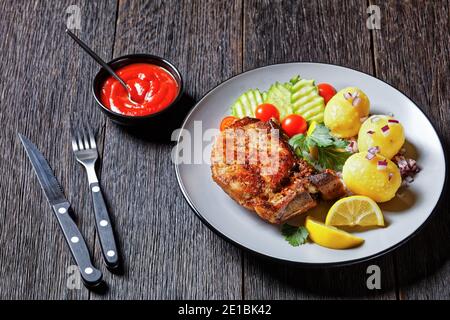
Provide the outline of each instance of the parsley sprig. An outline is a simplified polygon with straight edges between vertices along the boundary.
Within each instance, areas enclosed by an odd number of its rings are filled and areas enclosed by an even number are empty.
[[[286,241],[287,241],[293,246],[298,246],[303,244],[306,243],[309,234],[306,228],[303,226],[298,227],[287,224],[283,224],[281,231]]]
[[[337,138],[331,135],[329,130],[324,124],[317,124],[311,135],[307,136],[300,134],[296,135],[289,140],[289,144],[291,145],[298,156],[304,159],[312,165],[318,170],[321,171],[325,169],[332,169],[337,171],[341,171],[344,164],[347,159],[351,154],[350,152],[342,151],[348,144],[347,141]],[[312,156],[310,152],[312,148],[317,148],[317,160]]]

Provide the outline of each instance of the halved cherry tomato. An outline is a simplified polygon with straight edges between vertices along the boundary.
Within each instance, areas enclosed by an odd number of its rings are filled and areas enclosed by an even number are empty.
[[[271,119],[272,117],[277,119],[279,122],[279,117],[280,117],[278,109],[272,104],[267,103],[263,103],[258,106],[255,111],[255,117],[260,120],[263,121],[267,121]]]
[[[336,94],[336,91],[334,87],[329,84],[325,83],[319,83],[318,86],[319,94],[324,98],[325,104]]]
[[[233,116],[228,116],[224,118],[223,118],[220,125],[220,131],[222,131],[224,130],[232,124],[237,118]]]
[[[302,116],[294,114],[291,114],[283,119],[282,124],[282,128],[286,134],[290,137],[291,137],[297,134],[305,133],[307,128],[307,123],[305,119]]]

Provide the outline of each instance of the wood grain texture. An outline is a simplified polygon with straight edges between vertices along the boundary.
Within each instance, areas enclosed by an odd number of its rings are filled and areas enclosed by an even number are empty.
[[[90,90],[91,80],[98,69],[97,65],[63,33],[67,6],[78,5],[81,10],[81,30],[76,33],[106,60],[123,54],[140,52],[156,54],[172,60],[184,76],[187,93],[184,103],[188,106],[217,84],[239,72],[273,63],[297,61],[318,61],[343,65],[372,74],[394,85],[413,99],[431,119],[442,138],[448,159],[450,159],[449,52],[449,1],[321,1],[241,0],[225,1],[63,0],[50,2],[42,0],[19,1],[5,0],[0,2],[0,45],[2,60],[0,67],[1,178],[0,187],[0,299],[285,299],[369,298],[392,299],[449,299],[450,258],[450,198],[446,193],[431,222],[417,236],[400,249],[380,259],[349,267],[324,269],[302,268],[275,263],[244,252],[222,240],[201,223],[190,209],[179,190],[170,156],[173,145],[148,132],[138,135],[112,124],[96,108]],[[17,135],[18,131],[30,138],[43,151],[72,204],[82,231],[95,258],[94,262],[104,273],[110,289],[103,295],[66,288],[68,266],[73,263],[59,227],[46,201]],[[124,275],[112,275],[105,269],[95,233],[92,206],[83,169],[74,159],[69,143],[71,123],[88,122],[99,131],[98,141],[104,163],[100,166],[102,185],[118,235],[125,266]],[[382,291],[369,291],[366,286],[366,267],[371,264],[378,264],[382,271]],[[367,5],[373,3],[381,8],[381,30],[366,30]]]
[[[220,299],[241,299],[242,264],[240,251],[217,236],[201,223],[186,203],[178,187],[171,158],[172,143],[155,142],[135,134],[130,134],[108,121],[103,164],[102,184],[109,202],[119,237],[125,264],[124,276],[106,276],[111,288],[105,296],[96,295],[92,298],[149,299],[197,299],[201,298]],[[187,93],[196,100],[215,85],[241,70],[240,54],[241,50],[241,9],[239,1],[120,1],[114,56],[139,52],[155,54],[173,61],[184,77]]]
[[[432,2],[418,1],[390,1],[380,4],[381,14],[381,29],[373,31],[374,44],[378,77],[390,83],[409,96],[429,117],[440,135],[448,161],[450,158],[450,104],[450,90],[448,82],[450,78],[450,52],[449,48],[450,38],[450,1],[436,1]],[[449,240],[450,230],[450,199],[447,187],[442,200],[430,222],[419,234],[396,252],[397,271],[400,286],[399,293],[400,299],[450,299],[450,244]]]
[[[0,122],[3,126],[0,140],[2,177],[0,185],[0,260],[2,264],[0,271],[0,299],[88,299],[89,293],[84,287],[80,290],[67,290],[66,285],[68,277],[67,267],[73,263],[61,231],[45,198],[17,135],[18,131],[31,139],[46,156],[73,207],[88,244],[92,247],[94,238],[94,230],[86,179],[81,168],[76,162],[71,151],[69,131],[70,121],[89,121],[94,127],[101,127],[104,120],[94,109],[94,103],[90,93],[90,82],[97,68],[86,55],[77,48],[64,32],[67,6],[75,4],[80,5],[82,28],[81,37],[103,56],[110,56],[113,39],[114,21],[115,3],[103,1],[99,3],[69,0],[50,3],[46,1],[1,1],[0,6],[0,45],[2,52],[0,99],[1,103]]]
[[[342,65],[373,74],[373,63],[371,51],[370,34],[365,24],[367,4],[361,1],[304,1],[295,5],[290,1],[261,1],[245,1],[244,14],[244,33],[243,66],[245,70],[273,63],[300,61],[308,61],[332,63]],[[391,255],[365,263],[349,267],[321,269],[301,268],[264,261],[246,254],[245,259],[244,295],[246,299],[298,299],[331,298],[367,298],[396,299],[393,262]],[[366,270],[369,264],[378,264],[382,272],[382,292],[368,290],[366,284],[367,275]],[[344,9],[352,15],[340,18]]]

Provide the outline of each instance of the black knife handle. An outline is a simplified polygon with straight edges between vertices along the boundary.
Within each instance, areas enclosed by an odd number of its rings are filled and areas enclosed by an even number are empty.
[[[72,255],[78,267],[84,283],[89,286],[95,286],[101,283],[102,279],[102,272],[93,266],[87,246],[83,237],[71,216],[71,210],[69,202],[65,202],[53,206],[53,210],[56,216],[70,249]]]
[[[95,221],[97,230],[104,259],[106,264],[110,269],[116,269],[119,265],[119,260],[118,253],[113,230],[109,215],[100,186],[98,182],[94,182],[89,184],[90,190],[92,197],[94,209]]]

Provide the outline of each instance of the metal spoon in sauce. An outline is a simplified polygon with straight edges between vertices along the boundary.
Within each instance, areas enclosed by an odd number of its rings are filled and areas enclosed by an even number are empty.
[[[122,78],[103,60],[94,52],[81,40],[73,33],[68,29],[64,31],[78,44],[98,63],[112,76],[119,81],[119,82],[125,89],[128,93],[129,98],[133,101],[130,90],[128,86]]]

